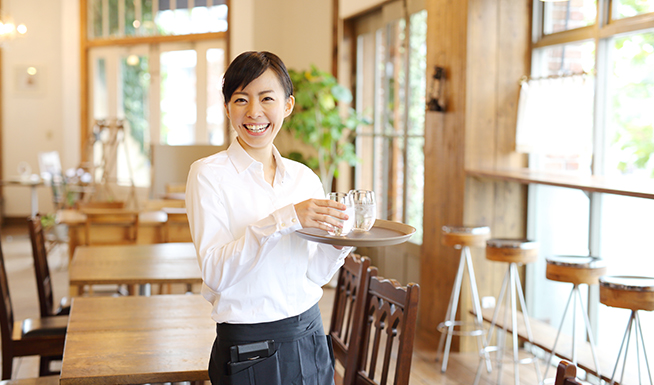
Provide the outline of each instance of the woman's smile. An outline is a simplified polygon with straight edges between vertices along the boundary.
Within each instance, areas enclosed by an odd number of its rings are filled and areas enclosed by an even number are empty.
[[[243,124],[243,125],[247,131],[251,133],[256,135],[264,133],[270,126],[270,123],[251,123],[249,124]]]

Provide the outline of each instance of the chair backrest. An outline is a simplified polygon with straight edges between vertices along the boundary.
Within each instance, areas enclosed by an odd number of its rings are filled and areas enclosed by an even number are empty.
[[[12,339],[14,323],[14,315],[9,290],[8,280],[1,245],[0,246],[0,295],[3,303],[0,306],[0,327],[3,351],[6,349],[13,349],[13,341]]]
[[[138,234],[139,212],[132,210],[116,209],[94,208],[87,208],[79,210],[86,215],[85,232],[85,245],[128,244],[132,244],[136,243]],[[103,229],[104,231],[100,234],[96,234],[97,239],[92,237],[92,228]],[[113,229],[120,229],[118,236],[110,230]]]
[[[162,210],[167,214],[167,219],[164,225],[164,242],[188,242],[192,241],[186,208],[167,207]],[[177,230],[174,235],[170,227],[176,227]]]
[[[351,254],[346,257],[343,265],[339,271],[329,331],[332,340],[335,359],[344,366],[343,385],[353,384],[356,376],[356,363],[361,332],[361,326],[363,322],[365,299],[368,287],[369,276],[378,274],[376,268],[370,268],[370,259],[356,254]]]
[[[28,218],[28,224],[31,240],[37,288],[39,299],[40,311],[41,317],[50,316],[54,314],[54,302],[52,285],[47,258],[47,254],[44,231],[42,224],[40,215]]]
[[[576,366],[570,362],[563,360],[559,362],[557,369],[557,373],[555,379],[555,385],[581,385],[583,384],[576,379]]]
[[[417,317],[419,294],[419,285],[411,283],[404,287],[394,280],[371,275],[366,299],[364,324],[363,325],[357,364],[356,384],[375,385],[387,385],[392,377],[393,385],[408,385],[409,381]]]

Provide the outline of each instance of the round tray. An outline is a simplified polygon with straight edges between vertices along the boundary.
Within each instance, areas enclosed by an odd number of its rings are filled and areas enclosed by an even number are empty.
[[[305,239],[316,242],[341,246],[369,247],[370,246],[386,246],[398,244],[405,242],[415,233],[416,229],[413,227],[402,223],[385,220],[377,219],[373,227],[367,232],[354,230],[345,236],[331,236],[325,231],[320,229],[312,228],[297,230],[296,234]]]

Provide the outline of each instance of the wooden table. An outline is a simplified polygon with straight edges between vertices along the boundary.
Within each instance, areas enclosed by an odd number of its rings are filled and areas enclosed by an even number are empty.
[[[73,298],[61,371],[60,384],[135,384],[192,381],[204,381],[209,379],[207,370],[211,349],[215,335],[215,323],[210,317],[211,305],[199,295],[167,295],[146,297],[141,296],[123,297],[79,297]]]
[[[167,215],[163,210],[146,210],[139,213],[139,224],[137,240],[137,244],[144,244],[161,243],[165,241],[164,234]],[[58,210],[56,216],[56,223],[68,225],[69,247],[69,260],[72,260],[77,246],[86,244],[85,231],[86,215],[77,210],[69,209],[64,210]],[[174,235],[176,240],[191,241],[190,234],[190,230],[181,226],[175,226]]]
[[[82,295],[85,285],[110,284],[142,285],[147,284],[172,284],[176,283],[197,284],[202,282],[200,269],[197,260],[195,248],[192,243],[162,243],[158,244],[97,246],[77,246],[73,260],[69,266],[70,296]]]

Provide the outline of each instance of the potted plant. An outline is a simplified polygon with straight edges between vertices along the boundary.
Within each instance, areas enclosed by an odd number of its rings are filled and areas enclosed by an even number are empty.
[[[348,89],[340,85],[335,77],[329,73],[320,70],[312,64],[310,71],[297,71],[289,68],[289,73],[293,84],[296,104],[293,112],[286,122],[287,127],[299,139],[315,148],[317,154],[306,157],[298,152],[293,152],[288,155],[291,159],[298,160],[314,170],[321,178],[325,193],[331,192],[332,179],[337,175],[337,167],[342,161],[354,166],[357,161],[353,139],[356,133],[356,127],[361,124],[370,124],[369,120],[361,116],[352,108],[348,107],[346,113],[339,107],[339,103],[351,103],[352,95]]]

